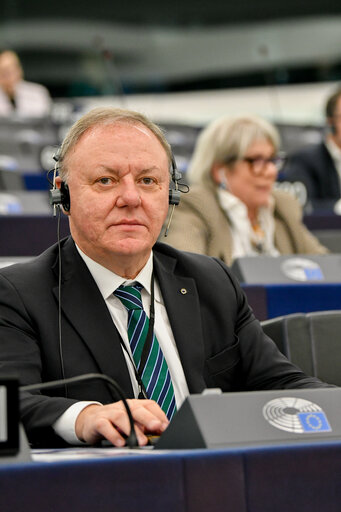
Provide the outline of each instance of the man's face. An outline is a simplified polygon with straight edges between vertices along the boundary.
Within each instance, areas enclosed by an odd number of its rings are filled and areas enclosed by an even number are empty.
[[[133,266],[136,273],[143,267],[160,232],[168,211],[169,172],[167,155],[156,136],[142,124],[121,123],[115,125],[97,126],[86,131],[67,157],[66,164],[68,171],[68,182],[71,200],[70,217],[70,228],[73,238],[80,248],[92,259],[118,273],[118,267]]]
[[[16,84],[20,81],[22,77],[22,73],[20,65],[16,55],[11,52],[3,52],[0,56],[0,87],[4,89],[6,93],[13,95]]]

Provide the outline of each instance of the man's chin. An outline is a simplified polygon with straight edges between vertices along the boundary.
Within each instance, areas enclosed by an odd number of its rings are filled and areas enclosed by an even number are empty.
[[[118,255],[124,255],[128,256],[139,255],[139,254],[148,252],[152,249],[152,244],[148,243],[147,239],[130,238],[126,238],[126,239],[110,244],[109,250],[111,251],[113,255],[117,254]]]

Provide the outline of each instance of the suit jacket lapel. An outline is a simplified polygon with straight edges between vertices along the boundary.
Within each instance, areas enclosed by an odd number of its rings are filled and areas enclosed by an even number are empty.
[[[154,254],[154,268],[160,287],[170,323],[186,378],[190,393],[200,393],[206,386],[203,378],[204,348],[202,334],[200,310],[198,295],[194,279],[175,275],[174,270],[176,260],[169,256],[158,253],[155,249]]]
[[[339,177],[333,158],[328,149],[325,142],[321,142],[321,153],[322,158],[318,159],[320,160],[317,168],[321,177],[321,181],[324,185],[325,191],[326,194],[330,194],[330,191],[337,191],[337,195],[340,195],[340,181]],[[327,184],[328,177],[329,175],[329,184]]]
[[[63,313],[87,346],[97,363],[100,372],[111,377],[117,381],[128,396],[133,396],[129,374],[122,351],[119,334],[113,323],[111,316],[95,282],[75,247],[73,242],[70,238],[62,248],[62,273],[61,296],[61,308]],[[54,289],[54,294],[58,300],[58,285]]]

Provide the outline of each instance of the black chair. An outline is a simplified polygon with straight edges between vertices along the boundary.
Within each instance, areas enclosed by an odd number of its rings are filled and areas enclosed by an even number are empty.
[[[307,374],[318,378],[331,384],[341,386],[341,310],[335,311],[327,311],[308,313],[306,314],[300,313],[283,316],[261,322],[262,327],[264,331],[276,344],[281,352],[291,361],[299,367]]]

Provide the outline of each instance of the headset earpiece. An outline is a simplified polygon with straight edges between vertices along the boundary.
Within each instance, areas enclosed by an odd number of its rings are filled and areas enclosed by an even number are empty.
[[[54,187],[50,192],[50,204],[53,206],[62,206],[65,211],[68,212],[70,211],[70,197],[68,185],[63,181],[62,180],[60,187],[61,188]]]
[[[56,185],[56,180],[58,169],[58,164],[60,157],[60,147],[53,156],[53,158],[56,162],[54,170],[53,181],[53,188],[49,192],[50,199],[50,203],[54,209],[54,216],[56,213],[56,206],[62,206],[65,212],[70,212],[70,195],[68,186],[66,182],[61,181],[59,189]]]
[[[180,202],[180,197],[179,182],[182,178],[182,174],[177,170],[175,159],[173,153],[171,159],[172,170],[171,175],[172,183],[174,186],[174,188],[169,188],[169,205],[173,205],[175,206],[179,204]]]
[[[172,207],[167,225],[165,231],[164,236],[167,237],[168,232],[172,219],[174,212],[175,207],[180,203],[180,194],[182,190],[179,189],[179,182],[182,178],[182,174],[177,170],[175,159],[173,153],[171,156],[172,173],[171,174],[171,184],[173,184],[174,188],[169,187],[169,203]],[[187,185],[182,184],[185,188],[189,189]]]
[[[61,193],[61,204],[64,210],[68,212],[70,211],[70,197],[69,188],[66,182],[63,181],[62,180],[60,189]]]
[[[180,192],[179,190],[169,189],[169,205],[173,205],[175,206],[179,204],[180,202]]]

